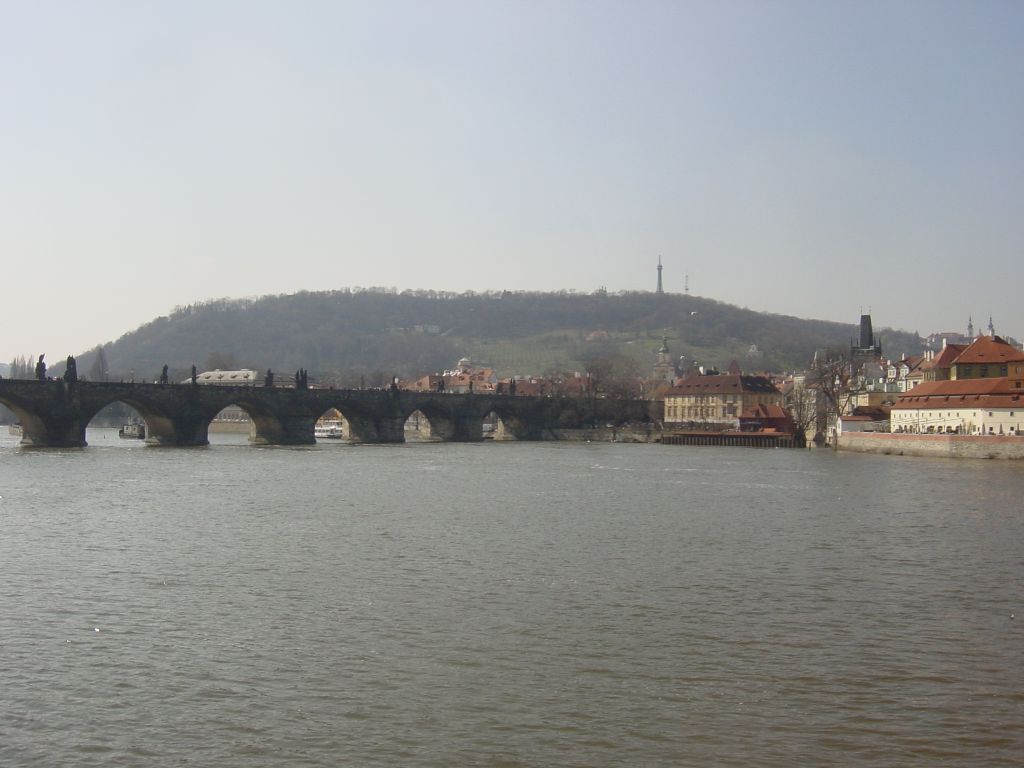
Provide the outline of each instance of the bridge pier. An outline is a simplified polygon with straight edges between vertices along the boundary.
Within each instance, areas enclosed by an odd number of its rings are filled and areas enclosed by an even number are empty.
[[[401,416],[382,416],[371,414],[346,414],[352,442],[365,443],[405,443],[404,431],[405,419]]]
[[[499,415],[500,424],[494,436],[494,440],[511,441],[539,441],[544,439],[544,427],[513,417]]]
[[[453,442],[478,442],[483,440],[483,418],[474,413],[460,414],[451,420],[452,431],[446,440]]]
[[[208,433],[209,421],[190,413],[172,417],[165,417],[148,414],[143,415],[146,425],[146,445],[172,447],[204,446],[209,444]]]
[[[11,394],[3,401],[15,414],[22,427],[22,445],[34,447],[86,447],[85,431],[87,420],[82,418],[79,401],[74,385],[68,386],[62,380],[42,382],[42,387],[32,389],[30,382],[17,382],[8,380]]]
[[[21,419],[22,429],[22,437],[21,444],[26,446],[48,448],[85,447],[87,444],[85,436],[85,426],[78,418],[41,418],[23,415]]]
[[[315,432],[316,417],[297,415],[290,415],[280,419],[265,418],[258,415],[252,415],[253,427],[249,439],[250,443],[257,445],[312,445],[316,443]]]

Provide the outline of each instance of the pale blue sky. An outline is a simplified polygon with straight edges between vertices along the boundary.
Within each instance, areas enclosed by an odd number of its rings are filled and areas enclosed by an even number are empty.
[[[0,246],[4,267],[0,359],[45,351],[53,361],[115,338],[175,306],[206,298],[364,286],[458,290],[653,289],[660,253],[667,290],[681,292],[687,272],[692,293],[760,310],[851,322],[870,305],[876,323],[924,332],[962,329],[970,313],[980,327],[992,313],[998,331],[1024,338],[1022,242],[1024,201],[1024,4],[1017,2],[83,2],[0,2]]]

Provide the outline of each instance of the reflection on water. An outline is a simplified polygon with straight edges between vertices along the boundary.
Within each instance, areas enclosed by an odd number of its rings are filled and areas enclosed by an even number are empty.
[[[1024,751],[1024,640],[1022,636],[1021,467],[1005,462],[954,462],[811,452],[593,444],[519,444],[250,447],[244,435],[212,435],[207,449],[156,449],[116,437],[116,430],[90,430],[88,450],[21,451],[7,434],[0,442],[0,765],[665,765],[1016,765]]]

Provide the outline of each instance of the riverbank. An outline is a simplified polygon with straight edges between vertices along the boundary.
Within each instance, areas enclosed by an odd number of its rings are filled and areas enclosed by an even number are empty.
[[[932,434],[878,433],[849,432],[839,435],[837,449],[864,453],[951,458],[1024,459],[1024,436],[984,436]]]
[[[566,441],[589,442],[651,443],[660,441],[662,431],[657,425],[651,424],[646,425],[615,427],[600,427],[581,429],[557,429],[551,431],[553,439]]]

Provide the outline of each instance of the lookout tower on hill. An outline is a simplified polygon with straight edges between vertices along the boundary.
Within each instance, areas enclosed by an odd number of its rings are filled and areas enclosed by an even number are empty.
[[[663,268],[660,255],[659,255],[658,259],[657,272],[657,283],[656,294],[664,294],[663,288],[662,273]]]

